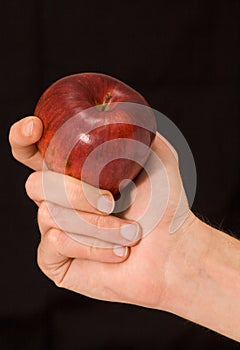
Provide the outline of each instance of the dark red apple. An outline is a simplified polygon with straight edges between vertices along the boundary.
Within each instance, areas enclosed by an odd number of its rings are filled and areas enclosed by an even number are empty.
[[[48,168],[53,171],[64,173],[82,180],[94,186],[111,191],[115,195],[119,193],[119,186],[122,180],[127,179],[133,180],[141,170],[148,157],[150,147],[156,132],[156,122],[154,114],[144,97],[126,84],[112,77],[97,73],[81,73],[64,77],[52,84],[41,96],[33,113],[42,120],[44,128],[42,137],[38,143],[38,147]]]

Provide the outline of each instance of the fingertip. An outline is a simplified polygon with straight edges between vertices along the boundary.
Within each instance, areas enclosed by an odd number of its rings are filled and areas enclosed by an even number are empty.
[[[37,117],[33,116],[27,116],[29,117],[25,117],[20,120],[16,122],[10,127],[9,136],[9,141],[11,145],[11,146],[15,148],[20,146],[20,147],[32,144],[38,141],[42,135],[43,127],[41,120]]]
[[[97,209],[101,212],[108,215],[112,213],[114,209],[115,205],[114,199],[111,193],[106,191],[106,193],[102,193],[98,199],[97,202]]]
[[[107,190],[100,189],[89,184],[83,181],[81,181],[81,193],[83,193],[86,200],[91,206],[92,207],[100,213],[104,215],[108,215],[112,213],[114,209],[115,205],[115,201],[113,196],[111,192]],[[74,182],[78,185],[75,180],[74,178]]]
[[[115,255],[116,256],[120,258],[121,258],[122,261],[126,260],[129,255],[129,248],[126,246],[121,246],[117,245],[113,247],[113,251]]]
[[[42,135],[43,127],[41,120],[37,117],[33,116],[28,116],[21,121],[21,130],[24,137],[30,138],[34,138],[35,141],[38,141]]]

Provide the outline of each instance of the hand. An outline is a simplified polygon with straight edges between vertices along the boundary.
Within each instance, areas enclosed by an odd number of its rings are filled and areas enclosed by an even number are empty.
[[[42,125],[41,120],[33,116],[24,118],[13,125],[10,130],[9,139],[13,155],[17,160],[35,170],[40,170],[43,166],[43,160],[35,144],[40,138],[42,134]],[[109,238],[110,242],[104,242],[95,238],[93,239],[88,236],[82,238],[83,245],[77,244],[67,237],[65,233],[58,230],[58,234],[65,238],[69,243],[72,248],[77,247],[78,255],[82,258],[87,258],[95,260],[104,261],[118,262],[127,258],[128,252],[127,243],[132,246],[140,237],[140,227],[136,224],[124,226],[124,231],[130,228],[132,234],[133,229],[136,229],[135,242],[127,240],[122,237],[117,239]],[[73,198],[72,205],[80,211],[87,212],[92,212],[96,214],[94,218],[100,222],[101,216],[111,212],[114,206],[114,202],[112,194],[107,191],[97,189],[84,183],[84,188],[88,195],[88,200],[85,198],[85,194],[82,189],[83,183],[73,178],[67,177],[68,190]],[[39,207],[38,216],[39,218],[40,230],[44,238],[53,236],[55,231],[51,230],[51,227],[57,227],[51,216],[46,217],[49,213],[50,204],[55,210],[59,211],[64,208],[52,204],[55,203],[65,207],[70,205],[68,198],[64,198],[65,190],[61,188],[62,184],[62,175],[49,172],[44,172],[45,178],[49,184],[51,193],[49,195],[48,201],[50,200],[54,203],[43,201],[44,191],[42,187],[42,193],[39,193],[39,187],[35,188],[34,183],[32,190],[37,192],[32,194],[33,199]],[[33,173],[26,184],[29,188],[32,179],[36,179],[40,180],[41,173]],[[118,226],[125,221],[111,217],[111,227]],[[112,251],[109,249],[92,249],[89,245],[94,245],[94,241],[97,246],[111,247]],[[68,217],[75,211],[71,210],[64,210],[67,222],[69,222]],[[90,199],[96,202],[96,209],[87,201]],[[123,247],[115,243],[123,243],[127,247]],[[130,224],[132,222],[128,220],[124,223]],[[62,211],[60,218],[64,218]],[[80,234],[75,237],[79,240]]]
[[[38,263],[43,272],[59,286],[96,298],[125,302],[154,307],[167,297],[167,278],[169,259],[178,248],[179,244],[185,238],[185,232],[195,219],[188,207],[182,184],[176,155],[172,147],[158,134],[152,146],[153,152],[146,167],[151,175],[150,179],[144,170],[136,180],[136,190],[124,194],[131,201],[135,195],[134,203],[127,209],[116,216],[106,214],[111,213],[114,204],[111,194],[106,191],[100,191],[75,179],[55,173],[38,171],[30,176],[26,184],[27,193],[39,206],[38,216],[40,231],[42,236],[38,251]],[[20,121],[11,127],[10,136],[10,141],[15,158],[35,170],[40,170],[42,166],[42,159],[34,143],[41,137],[42,127],[39,119],[32,117]],[[33,122],[32,134],[24,134],[25,123],[29,121]],[[168,180],[169,188],[161,188],[158,182],[164,178]],[[78,219],[93,225],[90,230],[90,225],[80,226]],[[174,234],[169,234],[174,222],[177,229]],[[151,187],[155,185],[156,193],[151,193]],[[108,200],[100,202],[103,194]],[[151,210],[145,215],[149,202]],[[66,190],[62,190],[63,177]],[[106,207],[105,212],[101,206],[104,202]],[[140,235],[144,236],[140,243],[139,244]],[[115,264],[125,260],[123,264]],[[153,216],[158,219],[153,221]],[[141,222],[140,228],[137,221]],[[159,158],[162,163],[160,167]],[[83,243],[79,244],[77,240]]]
[[[41,172],[43,161],[34,143],[41,137],[42,129],[41,121],[33,116],[20,121],[11,127],[10,140],[13,154],[19,161],[37,171],[30,176],[26,184],[28,194],[39,206],[39,225],[42,237],[38,250],[38,263],[43,272],[59,286],[98,299],[134,304],[168,311],[216,331],[240,342],[239,315],[240,308],[239,295],[239,261],[240,241],[205,224],[196,218],[188,207],[179,172],[176,155],[173,148],[158,134],[152,146],[154,152],[144,168],[149,171],[149,178],[144,170],[136,180],[136,190],[130,189],[122,194],[120,202],[114,204],[118,210],[125,202],[132,204],[123,211],[114,215],[108,215],[113,211],[114,203],[110,193],[95,188],[73,178],[51,172]],[[131,229],[122,236],[120,228],[124,225]],[[29,121],[34,122],[30,128],[24,128]]]

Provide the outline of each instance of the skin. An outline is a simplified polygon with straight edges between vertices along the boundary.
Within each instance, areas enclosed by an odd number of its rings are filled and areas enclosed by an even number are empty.
[[[73,178],[52,172],[42,171],[43,161],[35,145],[42,133],[42,123],[37,117],[27,117],[17,122],[11,127],[9,138],[13,155],[17,160],[34,170],[26,182],[27,195],[38,205],[38,221],[41,234],[41,241],[38,248],[38,266],[56,285],[96,299],[126,303],[167,311],[206,327],[235,340],[240,341],[240,326],[239,322],[240,306],[240,241],[204,223],[195,216],[188,207],[179,171],[176,153],[168,143],[158,134],[152,146],[153,152],[163,162],[161,167],[152,155],[149,162],[153,175],[152,182],[167,175],[169,189],[158,187],[160,192],[151,194],[151,183],[144,170],[137,179],[135,191],[130,191],[133,202],[125,211],[116,215],[110,215],[114,208],[113,196],[106,191],[102,191]],[[122,236],[120,228],[126,224],[131,227],[130,234],[136,229],[135,236],[129,240]],[[103,194],[107,200],[107,210],[103,212],[97,208],[98,200]],[[151,218],[159,212],[160,208],[164,208],[155,226],[149,229]],[[153,204],[150,214],[144,216],[151,199]],[[62,185],[64,179],[64,191]]]

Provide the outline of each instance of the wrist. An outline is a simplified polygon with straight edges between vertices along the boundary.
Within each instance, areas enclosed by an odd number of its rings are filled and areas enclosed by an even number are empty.
[[[170,312],[236,340],[240,341],[240,327],[239,323],[240,301],[240,260],[239,256],[240,248],[240,241],[206,224],[195,217],[182,235],[174,252],[169,258],[168,263],[167,285],[168,295],[165,300],[164,310]]]
[[[166,296],[163,304],[160,308],[164,310],[189,319],[191,313],[191,309],[195,303],[195,299],[198,293],[202,271],[204,270],[209,251],[210,239],[203,222],[196,217],[191,211],[188,217],[179,230],[173,234],[172,239],[176,240],[174,248],[169,255],[166,264]]]

